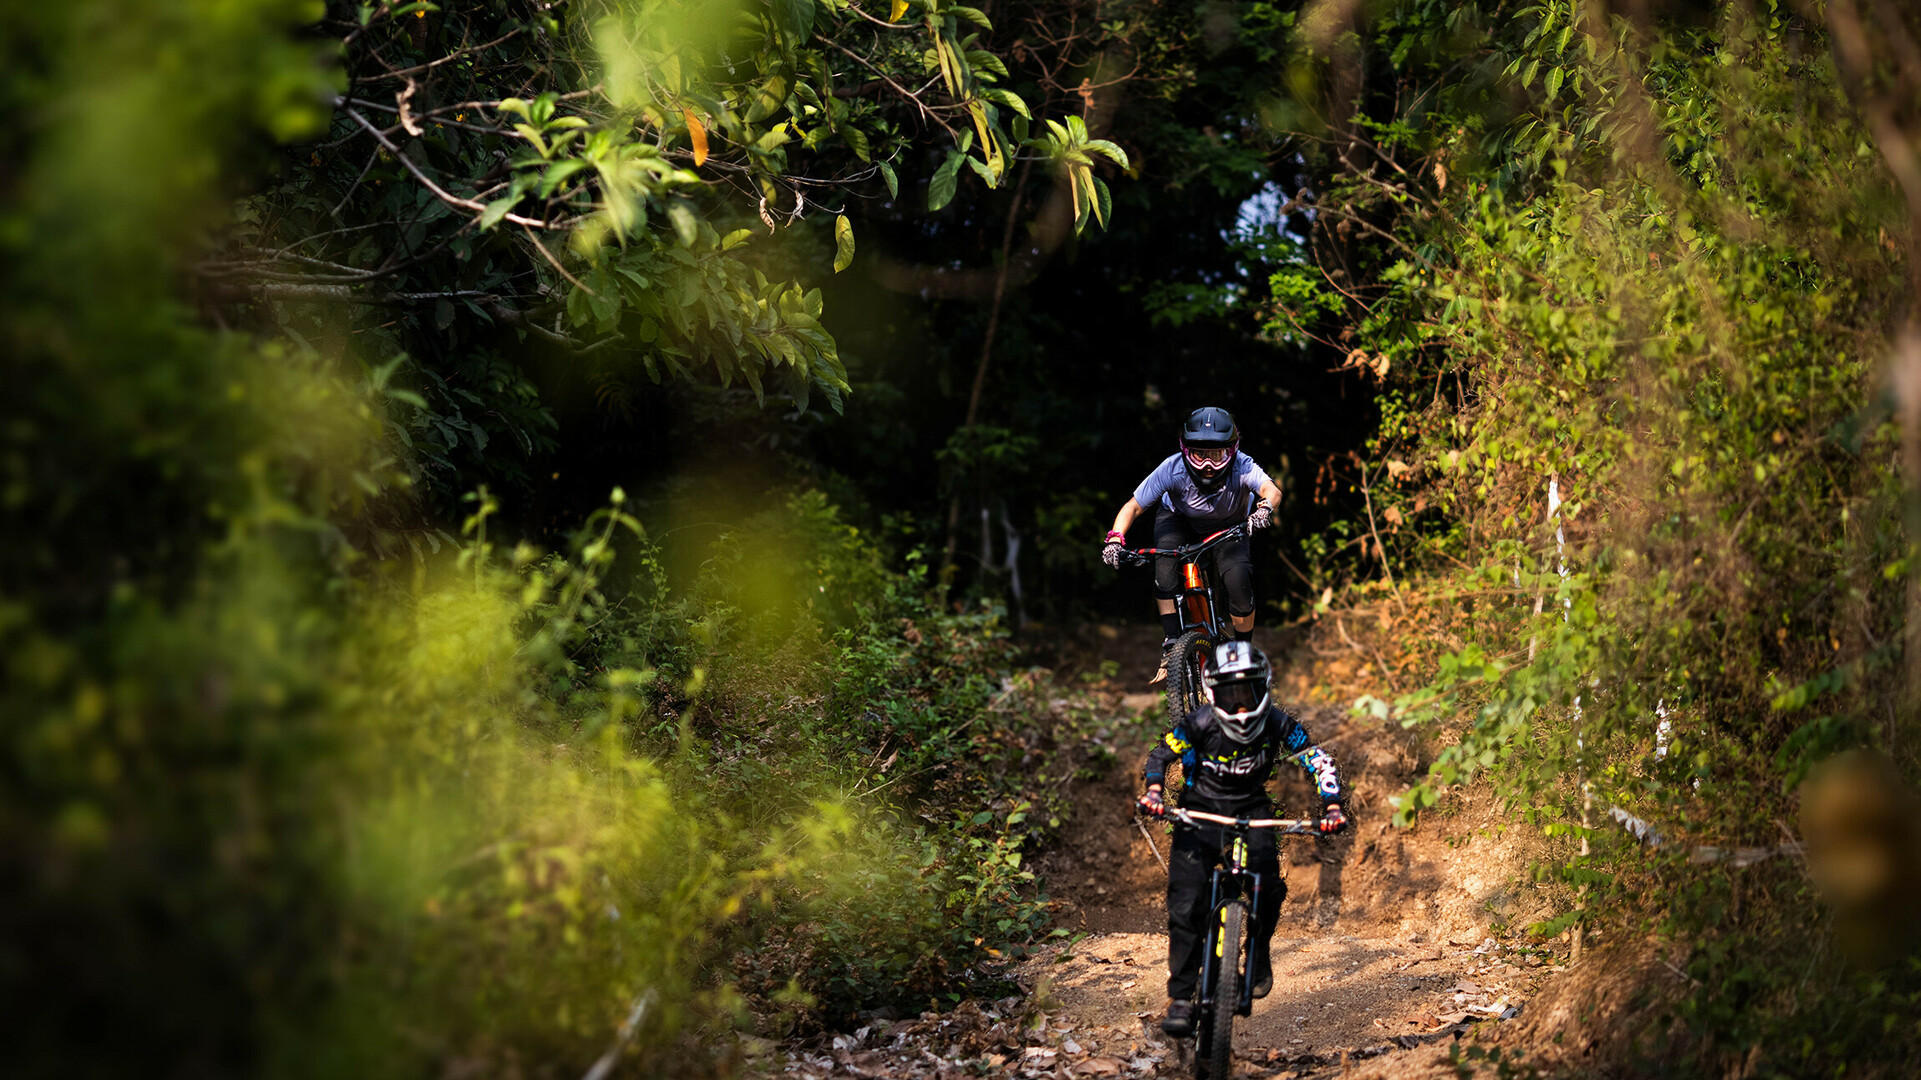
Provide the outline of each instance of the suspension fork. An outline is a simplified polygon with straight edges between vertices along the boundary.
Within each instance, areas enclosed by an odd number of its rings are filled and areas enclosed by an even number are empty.
[[[1228,846],[1228,867],[1215,869],[1210,873],[1209,922],[1204,944],[1199,1000],[1203,1007],[1211,1009],[1214,1004],[1212,990],[1220,964],[1238,964],[1240,957],[1225,956],[1220,928],[1225,917],[1225,908],[1232,900],[1224,896],[1224,885],[1230,881],[1243,884],[1248,915],[1243,928],[1241,949],[1251,959],[1254,936],[1257,932],[1264,875],[1246,870],[1247,856],[1246,836],[1236,834]],[[1240,992],[1237,996],[1236,1015],[1251,1016],[1252,1007],[1253,969],[1251,961],[1239,970]]]
[[[1260,884],[1259,875],[1245,871],[1247,852],[1245,835],[1236,833],[1227,846],[1227,867],[1213,869],[1210,874],[1209,921],[1203,944],[1203,958],[1199,999],[1204,1007],[1211,1008],[1214,1002],[1212,991],[1219,965],[1237,963],[1239,958],[1222,955],[1223,942],[1220,931],[1228,901],[1223,895],[1225,883],[1251,877],[1249,920],[1243,931],[1242,947],[1247,948],[1254,914],[1258,909]],[[1243,990],[1239,996],[1243,1004],[1235,1011],[1243,1016],[1250,988],[1251,966],[1239,972]]]
[[[1251,961],[1254,937],[1259,931],[1259,915],[1261,904],[1262,874],[1243,871],[1242,876],[1248,881],[1249,915],[1244,931],[1242,946],[1250,959],[1241,972],[1241,991],[1238,997],[1237,1014],[1251,1017],[1253,980],[1254,970]]]
[[[1210,871],[1209,910],[1208,922],[1203,944],[1203,951],[1198,998],[1203,1009],[1212,1009],[1214,977],[1219,962],[1216,954],[1221,942],[1219,930],[1222,914],[1221,894],[1222,890],[1223,872],[1217,868]]]

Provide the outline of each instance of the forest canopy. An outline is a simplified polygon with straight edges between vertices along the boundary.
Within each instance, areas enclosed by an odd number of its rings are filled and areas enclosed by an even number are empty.
[[[1679,981],[1646,989],[1627,1074],[1893,1074],[1921,1045],[1913,848],[1921,617],[1921,258],[1921,19],[1877,2],[946,0],[81,1],[9,12],[0,198],[8,372],[1,537],[0,971],[29,1075],[114,1074],[153,1064],[202,1076],[585,1070],[608,1046],[661,1074],[712,1071],[720,1032],[786,1032],[960,999],[1003,954],[1063,936],[1025,859],[1059,827],[1055,788],[1118,721],[1037,665],[1066,626],[1150,617],[1145,582],[1099,569],[1099,534],[1193,406],[1228,406],[1285,499],[1258,559],[1259,620],[1307,666],[1334,652],[1366,665],[1352,720],[1415,731],[1433,767],[1376,818],[1415,828],[1484,790],[1549,853],[1530,871],[1560,908],[1527,934],[1657,941]]]

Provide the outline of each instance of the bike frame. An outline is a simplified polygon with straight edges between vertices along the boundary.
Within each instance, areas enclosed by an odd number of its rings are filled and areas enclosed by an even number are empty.
[[[1147,563],[1156,556],[1173,556],[1181,562],[1182,587],[1176,603],[1183,620],[1182,632],[1197,630],[1206,634],[1211,642],[1224,640],[1226,627],[1220,615],[1212,573],[1202,566],[1201,560],[1206,553],[1219,545],[1250,536],[1246,522],[1240,522],[1191,544],[1169,549],[1152,548],[1124,549],[1133,564]]]
[[[1303,819],[1259,819],[1237,818],[1171,807],[1166,815],[1193,827],[1204,822],[1228,827],[1230,842],[1225,845],[1228,866],[1213,868],[1210,875],[1210,913],[1197,1006],[1197,1034],[1203,1030],[1212,1031],[1215,1002],[1213,990],[1220,963],[1237,964],[1240,986],[1235,1015],[1251,1016],[1252,967],[1245,960],[1253,938],[1253,915],[1258,909],[1263,876],[1246,868],[1248,834],[1254,828],[1273,828],[1284,834],[1319,834],[1315,821]],[[1240,956],[1223,957],[1220,936],[1229,904],[1241,904],[1246,914],[1243,925],[1249,928],[1243,936]]]

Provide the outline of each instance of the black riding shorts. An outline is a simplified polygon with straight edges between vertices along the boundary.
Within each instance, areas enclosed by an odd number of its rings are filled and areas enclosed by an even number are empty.
[[[1211,560],[1217,582],[1225,594],[1226,609],[1231,616],[1242,618],[1253,615],[1255,608],[1250,545],[1245,537],[1216,546],[1204,558]],[[1172,548],[1195,542],[1227,525],[1198,525],[1181,515],[1157,505],[1154,522],[1154,547]],[[1176,599],[1181,589],[1181,562],[1173,556],[1160,556],[1155,559],[1154,569],[1156,597],[1163,600]]]

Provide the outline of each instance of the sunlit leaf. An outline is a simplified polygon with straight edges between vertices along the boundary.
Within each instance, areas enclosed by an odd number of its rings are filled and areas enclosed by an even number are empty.
[[[989,101],[1013,110],[1023,118],[1031,120],[1031,113],[1026,103],[1018,94],[1003,88],[989,87],[981,91],[982,97]]]
[[[844,214],[836,216],[834,229],[836,245],[836,254],[833,265],[834,272],[839,273],[845,270],[852,264],[855,252],[855,240],[853,230],[849,220]]]
[[[999,178],[1004,172],[1004,159],[997,140],[989,132],[984,105],[979,99],[968,101],[968,111],[986,158],[986,171],[982,174],[990,188],[997,186]]]
[[[683,107],[682,112],[687,124],[694,164],[697,168],[703,166],[708,156],[708,142],[705,128],[690,108]]]
[[[1128,156],[1122,148],[1113,142],[1103,139],[1090,139],[1084,145],[1085,150],[1102,155],[1123,169],[1128,169],[1130,165]]]

